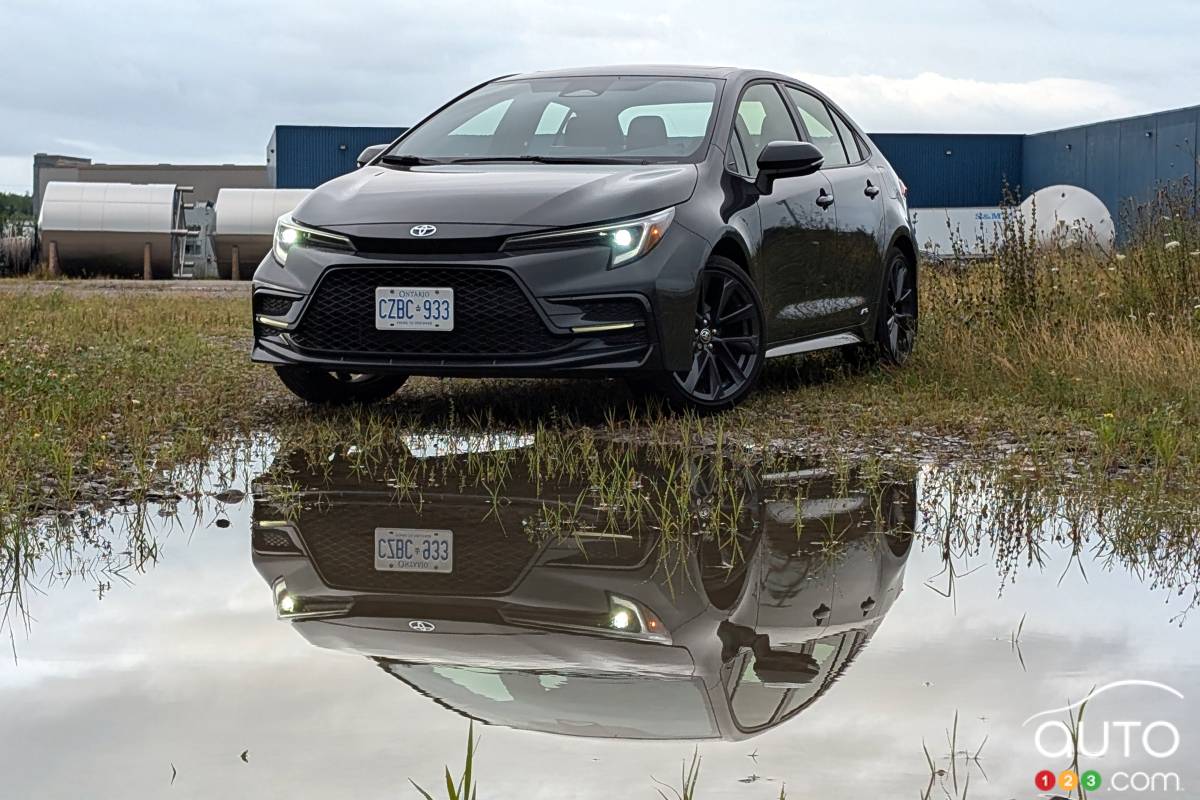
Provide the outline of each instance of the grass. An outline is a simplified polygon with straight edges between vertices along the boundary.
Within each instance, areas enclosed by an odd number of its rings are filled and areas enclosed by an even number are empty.
[[[7,292],[0,296],[0,485],[0,519],[28,510],[42,510],[92,498],[101,481],[146,489],[171,466],[208,456],[220,432],[246,428],[261,412],[262,373],[245,365],[245,301],[176,297],[141,298],[110,294],[77,297],[60,292],[34,294]]]
[[[636,403],[620,383],[512,381],[413,380],[394,400],[370,411],[309,410],[284,394],[268,369],[248,363],[245,296],[182,296],[178,293],[28,289],[39,282],[4,281],[0,289],[0,519],[10,528],[35,514],[95,499],[114,485],[146,492],[174,465],[206,456],[223,435],[258,429],[319,449],[340,441],[394,441],[398,431],[554,431],[585,447],[594,437],[735,448],[800,450],[834,460],[891,452],[918,458],[948,446],[953,454],[1026,461],[1047,474],[1081,473],[1093,478],[1130,473],[1161,486],[1195,487],[1200,481],[1200,239],[1194,214],[1164,199],[1140,216],[1134,237],[1121,255],[1103,255],[1085,247],[1043,248],[1014,217],[984,264],[924,264],[921,280],[922,312],[918,351],[904,369],[855,368],[833,353],[770,363],[759,392],[732,413],[702,419]]]

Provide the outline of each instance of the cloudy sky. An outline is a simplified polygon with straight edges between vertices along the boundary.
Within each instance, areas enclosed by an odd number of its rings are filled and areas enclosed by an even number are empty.
[[[576,4],[555,0],[440,0],[274,1],[230,0],[166,4],[144,0],[0,0],[0,183],[2,191],[29,191],[34,151],[88,156],[100,161],[262,163],[272,126],[280,123],[404,125],[418,118],[441,101],[476,82],[507,72],[597,63],[705,63],[763,67],[803,77],[829,92],[870,131],[1029,132],[1112,117],[1200,103],[1200,59],[1195,48],[1200,6],[1195,0],[1150,0],[1136,4],[1083,0],[925,0],[798,3],[794,0],[670,0]]]

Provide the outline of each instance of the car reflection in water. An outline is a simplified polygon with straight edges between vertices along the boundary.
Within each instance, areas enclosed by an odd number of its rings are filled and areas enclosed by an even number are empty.
[[[486,723],[567,735],[645,739],[746,739],[796,716],[824,693],[862,650],[899,594],[915,516],[913,484],[886,484],[868,490],[812,469],[788,472],[725,471],[719,480],[740,482],[737,536],[674,535],[669,547],[654,525],[623,529],[587,524],[602,515],[595,507],[580,510],[567,537],[537,534],[544,507],[575,506],[586,481],[535,484],[514,468],[498,505],[485,488],[470,489],[452,476],[403,503],[391,484],[369,480],[338,457],[303,489],[321,496],[287,516],[256,493],[253,536],[253,562],[274,591],[277,614],[314,645],[367,656],[387,672],[448,709]],[[376,529],[452,530],[452,572],[377,571]],[[702,462],[689,481],[692,517],[699,526],[716,489],[706,477],[712,470]],[[434,475],[453,476],[470,455],[432,455]],[[298,456],[289,465],[296,476],[307,473]]]

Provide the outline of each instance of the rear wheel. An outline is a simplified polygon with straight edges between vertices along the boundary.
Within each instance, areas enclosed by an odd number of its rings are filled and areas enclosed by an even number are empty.
[[[689,369],[667,374],[660,384],[673,402],[701,410],[719,410],[732,407],[752,389],[762,368],[765,324],[760,296],[750,278],[737,264],[726,258],[713,255],[701,272],[692,341],[692,362]]]
[[[845,355],[854,363],[876,361],[895,366],[903,365],[911,355],[915,347],[918,317],[918,299],[915,267],[901,250],[894,249],[889,251],[873,339],[865,344],[848,348]]]
[[[386,374],[368,374],[330,371],[294,366],[282,366],[275,368],[282,383],[294,394],[308,403],[334,405],[357,403],[374,403],[385,399],[395,393],[407,380],[408,375]]]

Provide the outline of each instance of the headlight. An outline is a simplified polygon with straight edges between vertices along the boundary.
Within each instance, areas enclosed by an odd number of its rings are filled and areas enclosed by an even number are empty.
[[[286,264],[289,253],[296,247],[313,247],[346,251],[353,251],[353,246],[349,238],[341,235],[309,228],[294,221],[289,212],[279,218],[275,227],[272,250],[275,258],[281,266]]]
[[[615,267],[627,264],[647,254],[662,240],[674,217],[674,208],[670,208],[636,219],[612,224],[523,236],[512,237],[505,242],[505,250],[528,250],[591,246],[602,244],[608,246],[612,253],[611,266]]]
[[[653,611],[644,605],[624,597],[609,594],[610,607],[608,625],[614,631],[635,638],[668,643],[672,641],[662,622]]]

